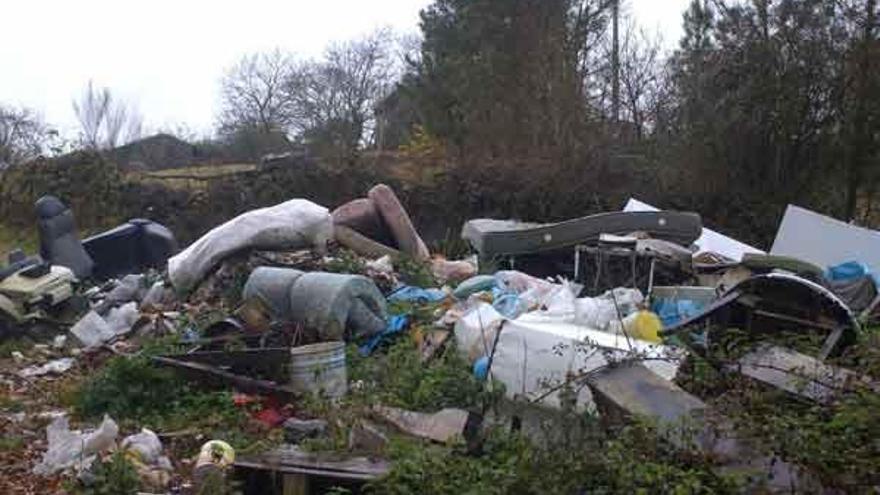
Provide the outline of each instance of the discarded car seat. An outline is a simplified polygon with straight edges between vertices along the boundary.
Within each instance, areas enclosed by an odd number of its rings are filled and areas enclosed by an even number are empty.
[[[53,196],[43,196],[36,202],[35,206],[38,218],[38,227],[40,242],[40,254],[43,259],[52,263],[70,268],[78,278],[85,278],[90,277],[95,263],[84,247],[78,235],[73,214],[59,199]]]
[[[178,249],[176,240],[172,232],[162,225],[145,219],[133,219],[128,222],[106,232],[98,234],[83,241],[84,247],[96,264],[93,270],[93,277],[101,279],[115,277],[125,274],[138,273],[150,268],[160,268]]]
[[[305,248],[313,246],[321,250],[333,236],[332,217],[327,209],[304,199],[294,199],[274,206],[250,211],[242,214],[213,229],[168,261],[169,278],[177,291],[187,291],[193,288],[214,268],[229,256],[244,249],[280,250]]]
[[[275,319],[300,323],[311,329],[317,330],[321,340],[359,339],[380,333],[386,328],[387,311],[385,299],[372,280],[364,276],[318,272],[304,273],[294,269],[261,267],[254,270],[246,283],[243,298],[259,297],[267,304]]]
[[[373,202],[381,217],[391,232],[400,250],[405,253],[417,259],[427,259],[431,256],[426,245],[417,232],[408,214],[391,188],[383,184],[378,184],[368,191],[368,197]]]
[[[133,219],[124,224],[81,241],[78,235],[72,211],[54,196],[44,196],[36,202],[40,240],[40,255],[51,263],[70,268],[78,278],[89,278],[104,279],[126,274],[142,272],[147,269],[161,267],[177,249],[176,239],[171,231],[160,224],[144,219]]]

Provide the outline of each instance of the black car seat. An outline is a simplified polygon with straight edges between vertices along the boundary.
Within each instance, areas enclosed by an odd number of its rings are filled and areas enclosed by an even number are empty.
[[[167,259],[177,252],[177,242],[172,232],[161,224],[143,219],[134,219],[110,230],[80,241],[77,235],[72,212],[52,195],[38,199],[36,206],[40,221],[39,233],[42,258],[54,264],[68,267],[80,278],[105,279],[133,273],[140,273],[149,268],[164,268]]]
[[[40,254],[43,259],[53,264],[64,266],[72,270],[78,279],[82,279],[91,277],[95,263],[84,247],[78,235],[74,217],[72,211],[57,198],[53,196],[43,196],[36,202],[35,206],[38,219],[38,226],[40,245]]]

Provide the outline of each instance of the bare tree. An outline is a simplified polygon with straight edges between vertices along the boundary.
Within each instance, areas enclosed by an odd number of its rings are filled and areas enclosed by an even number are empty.
[[[291,98],[287,89],[294,67],[293,58],[289,55],[277,49],[269,53],[258,53],[245,56],[229,70],[221,81],[222,95],[222,109],[220,117],[221,131],[232,132],[243,127],[253,129],[265,134],[285,130],[289,127],[292,117]]]
[[[49,130],[40,117],[30,109],[5,106],[0,105],[0,168],[3,164],[14,165],[34,158],[43,152],[46,140],[53,131]]]
[[[624,111],[624,115],[630,119],[640,139],[651,123],[651,119],[661,94],[663,79],[659,37],[653,38],[641,29],[637,29],[634,23],[630,20],[626,26],[620,49],[620,81],[622,96],[621,104]]]
[[[326,50],[323,60],[301,64],[289,80],[288,91],[293,100],[295,112],[294,127],[299,132],[341,147],[348,153],[371,139],[374,126],[374,107],[390,90],[399,68],[394,55],[394,38],[387,29],[382,29],[362,38],[332,45]]]
[[[115,99],[108,87],[96,89],[92,81],[89,81],[80,98],[73,101],[73,108],[80,124],[81,138],[81,144],[88,149],[108,149],[140,137],[142,118],[138,112],[123,101]]]

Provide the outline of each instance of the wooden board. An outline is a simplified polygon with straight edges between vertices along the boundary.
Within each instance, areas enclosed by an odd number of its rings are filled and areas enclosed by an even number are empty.
[[[826,364],[813,357],[786,348],[766,345],[759,348],[745,355],[735,364],[728,366],[729,371],[738,372],[750,378],[813,401],[824,403],[832,402],[840,392],[850,389],[858,381],[870,382],[865,378],[861,378],[852,371]]]
[[[234,462],[234,466],[278,472],[288,474],[300,474],[348,480],[370,480],[383,476],[389,472],[391,467],[390,463],[383,459],[374,459],[363,457],[354,457],[329,453],[318,453],[304,452],[294,445],[283,445],[277,449],[257,455],[240,457]]]
[[[442,443],[448,442],[456,438],[464,438],[465,432],[470,415],[466,410],[449,408],[433,413],[422,413],[386,406],[377,406],[372,409],[377,415],[403,432],[417,437],[431,440]]]

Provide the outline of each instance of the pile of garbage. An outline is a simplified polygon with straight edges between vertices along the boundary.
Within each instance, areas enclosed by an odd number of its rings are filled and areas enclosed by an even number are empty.
[[[153,357],[155,364],[176,369],[200,383],[218,383],[245,393],[294,402],[314,393],[335,400],[348,394],[345,345],[355,343],[361,356],[369,356],[409,329],[413,315],[400,304],[431,308],[435,333],[423,342],[425,360],[451,341],[479,380],[502,385],[506,399],[551,410],[571,407],[569,389],[574,389],[574,409],[602,413],[609,403],[627,412],[675,419],[709,407],[672,383],[689,354],[705,352],[727,328],[740,328],[757,337],[784,328],[821,334],[825,342],[819,355],[809,357],[778,346],[746,357],[735,372],[818,401],[832,400],[828,390],[803,391],[792,385],[804,363],[810,364],[815,382],[854,378],[822,362],[856,339],[864,324],[875,319],[880,299],[877,274],[880,259],[852,257],[878,251],[880,235],[790,208],[770,254],[703,228],[697,214],[659,211],[632,199],[623,210],[547,225],[477,218],[464,224],[463,235],[476,253],[459,261],[432,254],[392,189],[381,184],[333,211],[302,198],[247,212],[213,229],[180,252],[167,228],[145,221],[133,221],[91,240],[79,241],[71,212],[56,200],[40,200],[41,259],[30,259],[16,252],[0,276],[0,307],[8,334],[26,334],[48,324],[57,358],[38,363],[21,358],[17,380],[36,380],[65,374],[83,357],[102,352],[125,354],[136,351],[138,339],[174,335],[191,346],[187,352]],[[92,432],[71,431],[65,415],[47,426],[48,449],[32,472],[42,476],[71,471],[86,480],[96,457],[118,450],[132,460],[145,486],[166,490],[173,470],[156,434],[147,429],[116,442],[120,428],[109,416]],[[446,408],[431,415],[377,405],[374,413],[399,430],[441,443],[465,432],[474,422],[471,412]],[[327,422],[281,414],[274,409],[267,422],[285,427],[291,444],[322,434]],[[546,279],[516,268],[520,260],[546,258],[567,258],[574,270]],[[230,447],[222,442],[204,446],[200,472],[225,469],[236,462]],[[835,243],[810,243],[792,239],[804,231],[803,222],[814,222],[809,231],[835,229]],[[368,425],[353,432],[352,444],[370,444],[383,435]],[[245,342],[245,347],[227,351],[222,344],[233,338]],[[193,324],[201,315],[223,313],[200,327]],[[424,270],[429,277],[407,276],[413,266]],[[634,399],[631,390],[653,390]],[[848,249],[848,235],[859,250]],[[761,368],[776,368],[770,377]],[[304,455],[295,449],[285,456]]]

